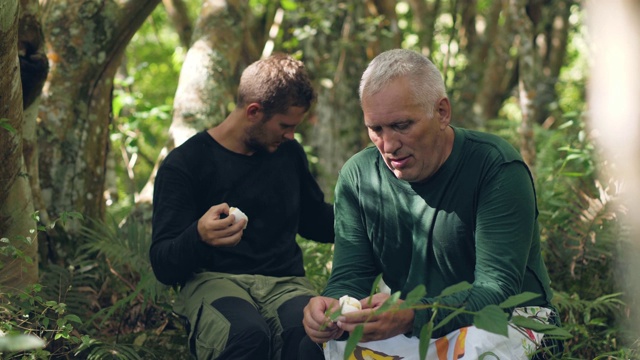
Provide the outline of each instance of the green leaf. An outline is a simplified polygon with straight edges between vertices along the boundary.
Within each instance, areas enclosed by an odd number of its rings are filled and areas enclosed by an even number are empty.
[[[408,308],[420,302],[422,298],[426,297],[426,289],[424,285],[417,285],[413,290],[408,293],[406,297],[404,302],[402,303],[400,308],[403,309]]]
[[[425,360],[428,354],[428,350],[433,330],[433,322],[429,321],[428,323],[423,326],[420,332],[419,341],[419,356],[421,360]]]
[[[466,308],[462,307],[457,309],[448,315],[441,321],[438,324],[434,329],[435,330],[445,325],[449,322],[455,317],[466,310],[464,309]]]
[[[525,292],[517,295],[511,296],[498,306],[504,309],[505,308],[510,308],[515,307],[522,304],[541,296],[542,295],[530,292]]]
[[[118,94],[120,95],[115,96],[112,101],[112,112],[115,117],[119,117],[121,111],[124,106],[124,98],[127,96],[123,94]]]
[[[340,306],[334,313],[333,311],[331,314],[330,310],[326,310],[328,311],[324,313],[331,321],[335,321],[338,317],[342,315]]]
[[[297,5],[295,1],[291,0],[281,0],[280,2],[283,9],[289,11],[293,11],[297,9]]]
[[[474,315],[474,319],[473,323],[477,328],[501,335],[508,336],[508,316],[498,305],[488,305]]]
[[[5,118],[1,118],[0,121],[0,127],[1,127],[14,134],[18,133],[17,132],[16,129],[12,127],[9,123],[9,119]]]
[[[82,324],[82,320],[76,315],[71,314],[67,315],[64,317],[69,321],[75,322],[81,324]]]
[[[516,315],[512,317],[511,321],[514,325],[532,330],[539,333],[543,333],[546,335],[552,335],[560,337],[564,337],[568,338],[572,337],[571,333],[561,328],[554,325],[542,323],[537,320],[522,316]]]
[[[82,214],[78,212],[70,211],[66,212],[63,212],[60,217],[61,222],[64,224],[65,224],[68,219],[73,219],[84,220],[84,218]]]
[[[552,338],[565,339],[573,338],[574,335],[566,330],[561,328],[556,328],[556,329],[545,331],[545,336],[552,337]]]
[[[347,341],[345,348],[344,356],[344,360],[348,360],[351,355],[354,351],[363,334],[363,325],[358,325],[350,335]]]
[[[465,281],[464,281],[457,284],[455,284],[446,288],[442,291],[440,295],[436,296],[439,298],[454,294],[460,292],[468,290],[472,288],[471,284]]]
[[[526,328],[538,332],[543,332],[547,330],[551,330],[557,328],[555,325],[548,324],[542,323],[537,320],[523,316],[518,315],[514,315],[511,320],[514,325]]]
[[[401,293],[400,291],[394,293],[388,298],[385,301],[375,312],[375,314],[380,314],[390,309],[395,305],[396,305],[400,297]]]
[[[377,289],[379,284],[382,279],[382,273],[378,275],[374,281],[374,282],[371,289],[368,302],[369,306],[370,306],[372,301],[372,297],[375,293],[376,289]]]

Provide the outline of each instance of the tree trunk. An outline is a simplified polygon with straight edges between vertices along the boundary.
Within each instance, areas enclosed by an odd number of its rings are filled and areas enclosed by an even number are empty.
[[[543,124],[551,115],[549,125],[554,123],[553,118],[561,115],[561,110],[558,105],[558,97],[555,88],[559,77],[560,71],[565,59],[570,25],[569,22],[569,17],[571,13],[570,8],[573,1],[569,0],[553,0],[550,4],[544,7],[541,11],[544,15],[541,20],[541,24],[535,24],[537,35],[535,44],[541,64],[541,76],[539,80],[538,91],[536,106],[539,109],[533,123]]]
[[[179,36],[181,45],[186,49],[190,47],[193,30],[192,22],[189,16],[187,5],[185,4],[184,0],[161,0],[171,21]]]
[[[23,143],[22,134],[24,126],[22,91],[18,53],[18,31],[20,15],[20,5],[17,0],[4,1],[0,15],[0,68],[3,74],[0,78],[0,218],[0,236],[3,240],[0,244],[0,265],[2,265],[0,273],[0,292],[13,292],[37,281],[38,277],[36,253],[37,249],[37,240],[33,231],[37,227],[31,216],[34,212],[30,186],[23,155]],[[14,257],[13,247],[24,256]]]
[[[459,37],[458,38],[459,48],[468,53],[472,53],[475,46],[478,46],[477,39],[476,25],[477,11],[477,0],[466,0],[461,10],[460,30],[458,32]]]
[[[511,18],[515,20],[514,27],[517,32],[517,40],[519,75],[518,84],[519,102],[522,115],[520,129],[521,140],[520,149],[523,159],[535,174],[536,151],[533,124],[538,115],[539,107],[536,100],[537,96],[541,65],[534,44],[535,35],[532,20],[525,10],[527,0],[509,0],[509,10]]]
[[[480,86],[474,102],[473,114],[476,118],[476,123],[480,126],[484,126],[487,120],[494,118],[498,115],[498,111],[502,106],[503,101],[511,95],[509,92],[515,84],[515,76],[517,68],[517,57],[510,53],[514,39],[514,20],[507,11],[509,6],[507,1],[499,0],[494,0],[498,2],[493,6],[501,6],[504,22],[495,30],[495,37],[492,39],[487,39],[491,47],[488,55],[486,67],[480,82]]]
[[[377,40],[379,47],[375,53],[375,54],[379,53],[381,49],[389,49],[402,47],[402,35],[398,23],[398,18],[395,9],[397,1],[393,0],[374,0],[368,7],[372,16],[382,16],[382,20],[379,26]]]
[[[242,70],[250,63],[258,59],[256,53],[249,57],[245,56],[250,52],[246,48],[254,48],[255,44],[249,44],[244,40],[252,36],[248,34],[253,22],[247,0],[208,0],[203,3],[195,28],[192,45],[188,51],[181,70],[178,86],[174,100],[173,116],[167,143],[161,152],[149,180],[140,194],[139,203],[151,203],[156,172],[159,165],[170,150],[179,145],[198,132],[206,129],[224,120],[234,105],[237,85]],[[261,34],[254,34],[253,39],[265,39]]]
[[[169,149],[179,145],[197,132],[208,128],[224,120],[229,112],[229,107],[233,106],[238,73],[247,65],[242,56],[244,32],[243,26],[237,26],[247,22],[246,16],[250,13],[246,0],[209,0],[204,2],[194,33],[193,44],[187,54],[182,68],[174,102],[174,114],[169,134],[175,143]]]
[[[478,14],[468,10],[464,11],[464,33],[469,33],[464,38],[469,38],[461,48],[462,55],[467,58],[465,67],[456,73],[454,85],[450,91],[454,104],[454,123],[460,126],[472,128],[484,128],[487,120],[496,116],[503,99],[507,97],[515,63],[509,53],[513,38],[509,21],[503,21],[508,19],[507,14],[502,12],[504,5],[501,0],[494,0],[486,11]],[[480,31],[468,30],[479,26]],[[471,24],[472,17],[477,20]]]
[[[545,75],[550,76],[556,80],[565,61],[570,26],[569,19],[571,12],[571,5],[575,2],[572,0],[556,0],[553,4],[548,7],[553,10],[553,14],[548,37],[547,46],[548,50],[545,55]]]
[[[618,241],[621,257],[617,262],[617,282],[624,286],[625,316],[618,318],[629,335],[623,346],[634,347],[633,341],[640,332],[640,280],[637,276],[640,272],[640,223],[637,216],[640,211],[640,143],[640,105],[636,97],[640,90],[640,73],[637,66],[640,61],[640,46],[636,40],[640,37],[640,3],[636,0],[612,1],[614,2],[594,1],[588,2],[589,20],[589,32],[593,34],[594,54],[594,66],[588,89],[591,112],[590,125],[599,132],[597,140],[606,159],[618,180],[623,184],[623,196],[618,200],[628,208],[628,214],[623,221],[628,230],[628,235]]]
[[[23,93],[23,129],[22,133],[23,141],[23,154],[30,184],[34,207],[38,210],[38,216],[41,223],[50,224],[48,212],[42,200],[39,177],[37,139],[37,119],[41,93],[49,70],[48,60],[46,55],[44,35],[41,24],[41,14],[38,0],[21,0],[21,12],[18,39],[18,47],[20,62],[20,71]],[[47,241],[40,241],[40,258],[47,258]],[[47,232],[41,232],[38,237],[47,237]]]
[[[44,202],[52,217],[67,211],[76,211],[89,218],[101,220],[105,213],[105,202],[103,197],[109,140],[109,129],[111,117],[111,99],[114,77],[125,48],[131,38],[160,0],[124,0],[116,2],[75,1],[63,0],[43,0],[43,24],[47,29],[48,57],[50,61],[51,71],[44,90],[40,113],[39,144],[40,178]],[[72,232],[78,230],[79,223],[69,223],[67,229]]]
[[[348,3],[351,11],[345,12],[339,11],[327,12],[328,17],[327,21],[337,30],[330,33],[319,33],[305,44],[305,55],[308,60],[307,65],[312,73],[321,80],[318,89],[318,101],[312,118],[303,134],[305,144],[311,144],[318,156],[314,169],[316,177],[324,192],[331,200],[338,171],[349,157],[369,144],[366,130],[363,124],[358,96],[358,85],[367,61],[382,51],[388,50],[389,42],[364,42],[372,37],[364,35],[378,30],[365,27],[358,20],[377,15],[378,11],[355,0]],[[313,7],[306,11],[317,11]]]
[[[436,20],[440,14],[441,0],[435,0],[429,8],[426,0],[410,0],[409,2],[413,11],[413,17],[414,29],[419,38],[419,45],[421,49],[421,53],[430,58],[433,51],[433,45]]]

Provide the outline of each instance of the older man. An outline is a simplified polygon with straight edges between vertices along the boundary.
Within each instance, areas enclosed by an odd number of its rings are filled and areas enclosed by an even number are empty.
[[[401,299],[419,285],[425,286],[428,295],[420,302],[431,305],[444,288],[465,281],[473,285],[471,289],[438,299],[439,303],[476,311],[492,304],[499,304],[509,297],[525,292],[533,292],[541,296],[522,305],[550,308],[551,292],[548,275],[541,254],[534,183],[528,168],[518,153],[509,143],[493,135],[450,126],[452,110],[440,72],[427,58],[413,51],[397,49],[381,53],[368,66],[361,79],[360,96],[365,126],[374,145],[353,156],[342,168],[335,191],[336,240],[332,274],[322,297],[314,297],[305,309],[304,325],[309,338],[317,343],[328,342],[363,324],[362,342],[388,339],[398,335],[419,336],[421,330],[432,318],[436,325],[452,313],[441,308],[435,315],[430,307],[373,313],[390,296],[381,292],[368,299],[375,278],[380,274],[392,292],[401,291]],[[325,311],[338,308],[336,299],[347,294],[360,300],[363,310],[343,315],[336,323],[328,322]],[[436,338],[472,324],[471,315],[460,314],[432,334]]]

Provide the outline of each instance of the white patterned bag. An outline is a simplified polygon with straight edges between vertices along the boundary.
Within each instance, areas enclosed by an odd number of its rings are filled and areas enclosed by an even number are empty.
[[[470,326],[456,330],[439,339],[431,339],[426,360],[465,360],[469,359],[502,360],[530,359],[536,350],[544,335],[533,331],[510,324],[507,337]],[[408,338],[402,334],[388,339],[359,343],[349,359],[386,360],[419,360],[419,339],[415,337]],[[337,341],[333,340],[326,343],[324,349],[325,359],[332,360],[343,360],[346,341]],[[513,315],[528,316],[533,315],[543,323],[549,323],[550,309],[538,307],[515,308]]]

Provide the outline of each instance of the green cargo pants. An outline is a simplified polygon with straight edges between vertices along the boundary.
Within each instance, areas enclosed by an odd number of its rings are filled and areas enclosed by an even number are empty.
[[[316,296],[317,294],[307,279],[303,277],[272,277],[257,275],[239,275],[210,272],[204,272],[195,275],[181,290],[174,306],[174,311],[188,320],[190,351],[199,359],[216,359],[221,355],[239,359],[239,355],[230,353],[237,328],[233,329],[235,333],[230,337],[230,331],[234,323],[255,313],[251,307],[257,310],[267,324],[270,340],[269,349],[270,357],[263,352],[261,358],[277,360],[281,358],[283,325],[281,320],[282,308],[286,308],[288,312],[295,311],[293,315],[285,315],[290,319],[294,319],[297,327],[301,328],[302,309],[307,299],[301,298],[296,302],[295,298]],[[290,308],[280,306],[293,299],[297,304]],[[219,309],[214,305],[224,303],[228,305]],[[245,353],[241,356],[251,357]]]

